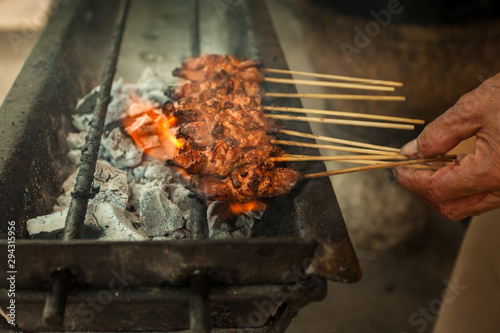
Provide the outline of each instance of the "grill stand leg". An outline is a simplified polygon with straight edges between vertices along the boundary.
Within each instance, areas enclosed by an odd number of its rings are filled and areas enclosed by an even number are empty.
[[[195,270],[192,274],[190,281],[191,283],[191,291],[192,293],[190,301],[190,332],[197,333],[210,333],[209,302],[209,282],[207,274],[199,270]]]
[[[56,270],[52,275],[52,280],[51,289],[47,297],[42,316],[42,321],[45,326],[50,327],[60,327],[63,323],[64,315],[66,304],[71,282],[71,274],[68,268],[64,268]]]

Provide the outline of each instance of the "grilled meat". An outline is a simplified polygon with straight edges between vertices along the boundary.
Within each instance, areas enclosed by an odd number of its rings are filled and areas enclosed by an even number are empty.
[[[214,176],[207,176],[195,179],[196,193],[207,200],[237,201],[243,203],[251,201],[257,198],[279,196],[289,192],[304,178],[297,170],[290,168],[278,168],[271,164],[248,164],[239,169],[233,170],[228,177],[222,179]]]
[[[260,146],[257,148],[244,148],[240,146],[229,145],[227,142],[219,140],[203,150],[188,150],[168,161],[167,164],[183,168],[188,174],[205,175],[212,175],[222,178],[227,176],[234,170],[245,165],[252,164],[269,163],[269,157],[279,156],[282,152],[280,148],[274,145],[268,144]]]
[[[270,142],[273,138],[270,134],[277,133],[281,127],[279,123],[265,117],[260,103],[263,95],[261,84],[264,80],[258,61],[250,60],[240,61],[233,57],[221,55],[207,55],[202,57],[187,59],[173,74],[192,81],[181,86],[168,89],[170,96],[177,101],[175,109],[165,108],[181,123],[175,136],[186,139],[186,143],[179,150],[179,155],[168,161],[168,164],[182,168],[190,175],[199,195],[210,200],[236,201],[244,203],[260,197],[270,197],[287,193],[302,180],[301,174],[294,169],[277,167],[269,158],[282,155],[282,150]]]
[[[197,58],[188,58],[182,63],[182,67],[174,70],[173,75],[195,82],[204,82],[212,79],[218,74],[223,73],[232,77],[240,78],[246,81],[252,81],[258,83],[262,83],[264,80],[264,76],[260,70],[261,62],[254,60],[249,60],[239,61],[234,57],[226,55],[207,55]]]

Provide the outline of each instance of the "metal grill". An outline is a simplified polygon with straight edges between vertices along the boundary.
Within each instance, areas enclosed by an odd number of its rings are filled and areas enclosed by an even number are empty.
[[[287,69],[287,65],[264,1],[227,2],[224,11],[214,3],[194,1],[132,1],[128,20],[129,1],[73,1],[61,7],[60,12],[50,21],[1,108],[2,124],[13,122],[2,141],[0,164],[2,214],[4,221],[15,220],[20,224],[18,238],[26,237],[25,225],[27,218],[47,213],[53,205],[61,180],[69,171],[64,166],[65,152],[63,134],[68,131],[67,119],[74,102],[96,84],[100,67],[104,67],[92,128],[90,132],[66,224],[64,241],[18,240],[16,254],[18,265],[16,302],[19,329],[29,331],[150,331],[233,332],[283,332],[301,307],[326,295],[326,279],[353,283],[360,278],[361,272],[330,182],[326,179],[309,180],[287,195],[272,200],[261,222],[256,225],[252,238],[241,240],[206,240],[206,203],[194,197],[190,215],[193,222],[192,240],[126,243],[78,240],[88,201],[103,124],[116,65],[120,76],[130,79],[146,65],[162,63],[167,68],[178,65],[185,56],[203,53],[227,53],[250,58],[261,58],[265,66]],[[324,163],[296,164],[292,166],[301,171],[318,172],[325,170]],[[277,106],[302,107],[299,100],[266,100]],[[285,123],[289,129],[310,133],[309,124]],[[293,86],[275,86],[267,84],[266,89],[283,92],[297,92]],[[106,305],[86,306],[91,301],[111,295]],[[301,155],[303,148],[295,147],[286,152]],[[6,251],[7,243],[1,240],[1,251]],[[1,224],[1,232],[6,232],[7,224]],[[9,288],[4,280],[0,287]],[[123,36],[122,53],[119,47]]]

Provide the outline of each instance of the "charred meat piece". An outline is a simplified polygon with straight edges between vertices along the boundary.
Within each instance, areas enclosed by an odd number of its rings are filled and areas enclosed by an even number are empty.
[[[168,165],[180,167],[185,170],[188,174],[205,175],[212,175],[222,178],[227,176],[234,170],[249,164],[262,164],[269,163],[269,158],[282,155],[282,150],[276,146],[268,144],[255,148],[245,149],[238,145],[231,145],[223,141],[217,141],[212,145],[203,150],[190,150],[186,149],[177,156],[172,159],[167,161]]]
[[[304,178],[297,170],[290,168],[278,168],[264,164],[258,165],[247,165],[239,169],[235,170],[226,178],[222,179],[212,176],[206,176],[198,179],[194,179],[196,187],[196,193],[207,200],[237,201],[243,203],[251,201],[257,198],[279,196],[289,192]]]
[[[173,73],[176,76],[195,82],[202,82],[213,79],[217,75],[221,73],[234,77],[237,77],[247,81],[251,81],[259,83],[264,82],[264,77],[260,69],[260,61],[252,60],[239,61],[235,57],[224,55],[206,55],[202,57],[186,59],[183,63],[181,68],[175,69]]]
[[[214,141],[211,134],[211,129],[209,128],[209,124],[205,121],[194,121],[196,122],[183,123],[178,129],[176,133],[176,137],[186,139],[190,144],[194,146],[203,147],[207,146]]]

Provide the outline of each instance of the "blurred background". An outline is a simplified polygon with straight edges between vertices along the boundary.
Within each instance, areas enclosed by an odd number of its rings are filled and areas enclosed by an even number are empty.
[[[429,122],[455,103],[460,96],[476,87],[489,77],[500,71],[497,51],[500,39],[499,5],[492,1],[387,1],[267,0],[269,8],[291,70],[295,70],[402,81],[405,85],[400,93],[408,98],[405,104],[308,101],[303,101],[304,107],[337,110],[354,110],[362,112],[421,118]],[[363,280],[353,285],[330,283],[327,299],[304,308],[287,331],[292,333],[307,332],[331,333],[350,332],[431,332],[437,311],[428,307],[441,297],[467,226],[467,221],[453,222],[445,220],[414,196],[400,188],[390,170],[336,176],[332,181],[364,273]],[[46,21],[50,4],[50,0],[0,0],[0,104],[7,94]],[[315,134],[334,134],[338,137],[368,141],[376,144],[400,146],[415,137],[416,133],[384,132],[358,128],[314,125]],[[320,88],[298,87],[300,92],[325,92]],[[473,149],[473,140],[458,148],[464,152]],[[430,311],[427,317],[422,316],[422,309]],[[490,218],[498,220],[499,214],[492,214]],[[327,169],[338,167],[332,163]]]

